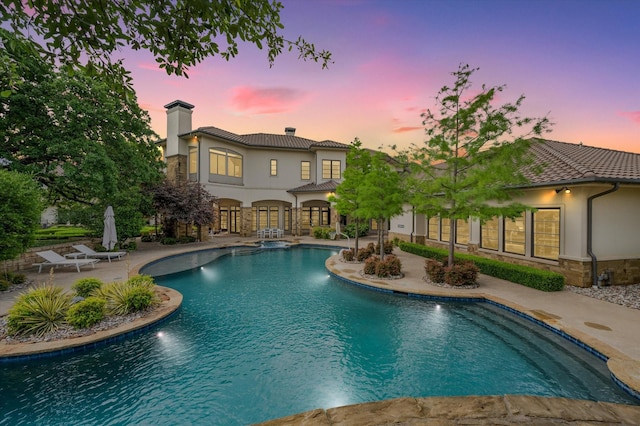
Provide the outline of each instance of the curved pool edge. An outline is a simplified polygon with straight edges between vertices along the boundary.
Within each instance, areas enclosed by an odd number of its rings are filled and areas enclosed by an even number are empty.
[[[443,301],[472,302],[480,302],[489,303],[513,313],[521,317],[534,322],[579,346],[605,362],[609,370],[612,379],[624,392],[637,399],[640,405],[640,361],[630,358],[616,349],[587,334],[564,325],[557,319],[528,309],[507,299],[484,293],[476,289],[472,290],[449,290],[445,288],[433,288],[407,291],[399,286],[393,281],[402,282],[398,280],[369,279],[361,275],[359,270],[355,270],[348,266],[342,269],[337,268],[337,262],[340,263],[339,256],[335,255],[326,259],[325,266],[329,273],[334,277],[350,284],[376,291],[392,294]]]
[[[57,356],[84,351],[121,340],[146,331],[165,321],[178,311],[182,303],[183,295],[176,290],[166,287],[158,286],[157,288],[162,300],[159,306],[153,310],[150,314],[130,322],[111,329],[99,331],[89,335],[66,339],[45,342],[23,343],[12,343],[0,342],[0,363],[15,362],[20,362]]]
[[[638,424],[640,417],[640,406],[561,398],[518,395],[505,395],[503,396],[471,396],[451,397],[401,398],[357,404],[327,409],[317,409],[257,424],[264,426],[313,425],[343,425],[432,424],[569,424],[580,423],[618,425]]]

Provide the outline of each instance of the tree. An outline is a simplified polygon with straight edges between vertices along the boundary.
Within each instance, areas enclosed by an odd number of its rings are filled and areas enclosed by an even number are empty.
[[[194,182],[173,182],[167,179],[152,189],[153,197],[153,203],[158,212],[163,216],[165,222],[164,229],[167,236],[176,237],[176,226],[180,223],[185,225],[185,234],[189,235],[188,229],[193,222],[199,227],[212,223],[215,218],[213,207],[213,203],[216,198],[209,193],[201,184]]]
[[[363,183],[358,192],[358,215],[364,218],[377,220],[378,227],[378,241],[380,252],[380,258],[384,259],[384,234],[388,220],[397,215],[402,214],[404,202],[406,202],[404,192],[402,189],[402,181],[400,173],[387,161],[388,156],[382,152],[378,151],[371,158],[371,163],[364,176]]]
[[[42,210],[41,192],[38,186],[30,176],[6,170],[0,168],[0,260],[8,260],[13,259],[28,249],[34,241],[35,231],[40,224],[40,214]]]
[[[280,20],[280,13],[284,6],[279,1],[265,0],[219,0],[215,1],[159,0],[96,1],[92,0],[30,0],[27,4],[22,0],[8,0],[0,3],[0,22],[3,27],[32,40],[43,40],[38,46],[40,52],[54,63],[58,63],[71,70],[78,70],[111,76],[114,88],[124,81],[130,89],[131,80],[120,60],[112,60],[112,55],[124,47],[151,52],[159,66],[171,74],[187,76],[187,70],[207,58],[219,55],[228,61],[237,55],[240,42],[252,44],[261,50],[265,47],[270,65],[283,50],[297,50],[301,59],[321,62],[324,69],[331,61],[331,53],[326,51],[317,52],[314,45],[301,37],[295,40],[288,40],[280,32],[284,27]]]
[[[532,208],[511,200],[517,186],[528,182],[523,171],[533,162],[529,153],[530,138],[548,131],[551,124],[547,118],[533,118],[521,116],[519,111],[525,96],[521,96],[513,103],[506,103],[498,107],[492,106],[497,94],[503,91],[505,86],[483,87],[480,93],[469,97],[468,92],[471,87],[470,77],[477,69],[472,69],[467,65],[460,65],[457,71],[452,73],[456,80],[452,87],[444,86],[435,98],[440,108],[435,112],[430,109],[422,115],[427,137],[424,145],[412,147],[409,154],[409,166],[412,172],[406,187],[411,188],[410,202],[418,213],[450,219],[449,254],[449,265],[453,264],[457,219],[477,218],[481,221],[498,216],[513,218]]]
[[[362,187],[365,174],[370,167],[371,157],[370,153],[367,149],[363,148],[360,140],[355,138],[351,145],[346,158],[346,168],[343,176],[343,180],[336,188],[336,196],[329,196],[329,202],[334,203],[337,211],[342,215],[348,215],[355,221],[355,239],[354,248],[356,254],[358,252],[359,232],[359,228],[362,218],[359,214],[359,193]]]
[[[20,81],[14,81],[15,93],[0,100],[0,158],[10,159],[9,169],[30,175],[46,189],[49,204],[75,203],[104,206],[131,192],[140,192],[141,185],[157,183],[162,177],[162,163],[154,143],[158,136],[151,130],[149,115],[140,108],[135,97],[122,98],[105,81],[79,73],[67,74],[58,70],[43,60],[30,44],[0,27],[0,41],[5,47],[5,55],[11,60],[10,67],[0,67],[0,82],[11,82],[11,68],[20,74]]]

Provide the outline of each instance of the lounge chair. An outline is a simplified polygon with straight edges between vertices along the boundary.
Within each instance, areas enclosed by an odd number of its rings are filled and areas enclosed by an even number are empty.
[[[71,255],[75,257],[84,256],[84,258],[93,258],[102,259],[107,258],[110,263],[112,258],[120,260],[128,252],[97,252],[83,244],[79,244],[77,245],[73,245],[74,249],[78,250],[79,254],[73,253],[66,256]]]
[[[64,257],[52,250],[47,250],[49,251],[36,252],[37,255],[45,259],[45,262],[38,263],[34,263],[33,266],[39,266],[39,273],[41,272],[43,266],[75,266],[78,272],[80,272],[80,266],[90,265],[95,268],[95,264],[100,260],[98,259],[68,259]]]

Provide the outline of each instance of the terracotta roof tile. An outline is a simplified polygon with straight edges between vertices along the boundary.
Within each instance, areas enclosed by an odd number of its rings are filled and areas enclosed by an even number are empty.
[[[198,133],[206,134],[250,147],[263,148],[304,150],[308,150],[320,148],[348,150],[350,146],[338,142],[327,140],[320,142],[300,137],[281,134],[271,134],[261,133],[241,135],[235,134],[213,126],[201,127],[185,134],[179,136],[183,136]]]
[[[640,154],[570,143],[546,140],[537,140],[531,143],[531,150],[535,158],[534,165],[542,167],[543,172],[537,175],[531,172],[526,173],[532,184],[537,185],[548,183],[601,181],[623,181],[631,183],[640,183]]]
[[[335,191],[338,184],[334,180],[330,180],[321,184],[311,183],[295,188],[289,190],[286,192],[295,193],[321,192],[326,192]]]

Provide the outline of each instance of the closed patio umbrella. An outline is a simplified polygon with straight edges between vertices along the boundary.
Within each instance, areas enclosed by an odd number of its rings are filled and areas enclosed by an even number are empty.
[[[114,214],[112,206],[108,206],[104,214],[104,232],[103,236],[102,245],[108,250],[112,250],[117,242],[117,232],[116,230]]]

